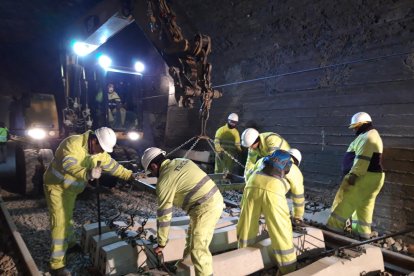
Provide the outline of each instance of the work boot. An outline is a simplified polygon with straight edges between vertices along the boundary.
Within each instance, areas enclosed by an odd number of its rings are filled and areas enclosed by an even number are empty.
[[[50,272],[52,276],[70,276],[72,275],[71,272],[64,267],[61,268],[52,270],[50,271],[52,272]]]

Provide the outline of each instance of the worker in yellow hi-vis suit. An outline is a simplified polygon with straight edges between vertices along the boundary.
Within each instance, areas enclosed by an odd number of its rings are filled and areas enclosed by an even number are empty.
[[[112,129],[106,127],[98,128],[95,132],[88,131],[81,135],[74,135],[69,137],[62,141],[57,149],[53,160],[47,169],[44,175],[44,190],[49,210],[51,229],[51,236],[52,240],[50,266],[53,275],[70,275],[70,273],[65,267],[67,249],[76,245],[72,219],[75,202],[77,195],[83,191],[87,181],[100,178],[102,170],[122,179],[127,180],[131,180],[135,178],[134,174],[115,161],[107,152],[112,152],[116,142],[116,135]],[[101,167],[96,167],[99,160],[101,163]]]
[[[304,193],[303,176],[299,168],[300,163],[302,159],[300,151],[296,149],[292,148],[288,151],[292,158],[292,165],[289,171],[285,176],[287,180],[286,193],[290,192],[290,196],[293,202],[293,223],[297,225],[301,225],[303,221],[303,218],[305,203]],[[263,162],[264,158],[260,158],[256,163],[251,172],[254,172],[263,168]],[[248,173],[245,178],[246,184],[252,175],[252,173]]]
[[[278,264],[279,270],[282,274],[290,273],[296,269],[296,255],[293,243],[293,237],[292,226],[289,213],[289,209],[285,195],[289,185],[284,177],[288,173],[292,163],[290,154],[282,150],[276,150],[270,155],[262,159],[262,166],[255,170],[248,180],[244,192],[244,199],[242,203],[240,217],[237,226],[238,245],[241,249],[255,243],[259,228],[259,220],[262,213],[265,216],[266,224],[271,241],[274,256]]]
[[[165,152],[160,149],[155,147],[146,149],[142,157],[142,165],[145,170],[149,170],[153,176],[158,177],[156,191],[158,204],[157,215],[157,241],[158,245],[155,249],[156,254],[161,254],[163,249],[167,244],[173,205],[180,207],[188,213],[190,217],[189,227],[187,233],[186,246],[183,255],[184,259],[189,253],[195,269],[196,275],[213,275],[212,262],[212,256],[209,250],[209,246],[213,236],[215,226],[222,213],[224,205],[223,198],[215,183],[211,180],[209,176],[204,172],[192,161],[184,158],[166,159]]]
[[[292,198],[293,206],[293,216],[292,220],[294,225],[302,225],[305,206],[304,187],[303,180],[303,176],[299,168],[300,163],[302,159],[302,155],[301,155],[300,151],[294,148],[292,148],[288,151],[291,156],[293,163],[288,174],[285,176],[288,181],[290,185],[290,197]]]
[[[216,152],[215,163],[215,168],[214,173],[222,173],[226,171],[231,173],[233,169],[234,162],[223,150],[234,156],[241,152],[240,141],[240,135],[236,127],[239,120],[237,113],[231,113],[228,117],[228,121],[225,125],[221,127],[216,131],[214,143]]]
[[[373,128],[371,116],[364,112],[359,112],[352,117],[350,127],[355,131],[357,136],[348,148],[343,161],[343,168],[344,178],[333,202],[331,215],[328,219],[327,226],[331,230],[342,233],[347,219],[353,215],[356,225],[357,234],[363,239],[369,239],[371,235],[371,226],[376,197],[380,191],[384,183],[385,175],[381,164],[383,148],[383,144],[380,136],[377,130]]]
[[[247,174],[251,174],[251,171],[254,167],[257,160],[261,158],[269,155],[278,149],[287,150],[291,149],[287,141],[279,135],[275,133],[269,132],[259,134],[257,130],[253,128],[247,128],[242,134],[241,141],[242,139],[242,146],[249,148],[248,153],[247,161],[246,162],[244,175],[246,179]]]

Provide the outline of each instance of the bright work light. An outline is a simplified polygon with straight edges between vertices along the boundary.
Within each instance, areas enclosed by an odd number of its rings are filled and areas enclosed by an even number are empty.
[[[112,61],[108,56],[104,55],[103,55],[98,58],[98,62],[101,67],[105,69],[109,68],[111,65]]]
[[[135,70],[139,73],[141,73],[145,70],[145,66],[142,62],[138,61],[137,61],[134,66]]]

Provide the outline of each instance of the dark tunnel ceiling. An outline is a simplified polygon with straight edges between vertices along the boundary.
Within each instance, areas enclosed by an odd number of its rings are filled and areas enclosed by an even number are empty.
[[[73,22],[101,0],[10,0],[2,0],[0,6],[0,43],[25,43],[35,39],[53,36],[59,37],[64,32],[66,27]]]

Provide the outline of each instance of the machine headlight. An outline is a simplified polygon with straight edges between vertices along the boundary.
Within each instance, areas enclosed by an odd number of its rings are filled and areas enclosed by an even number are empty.
[[[36,140],[41,140],[45,138],[46,136],[46,131],[44,129],[38,128],[32,128],[28,130],[27,133],[30,137]]]
[[[138,132],[134,131],[131,131],[127,133],[128,138],[133,141],[135,141],[141,138],[141,136]]]

